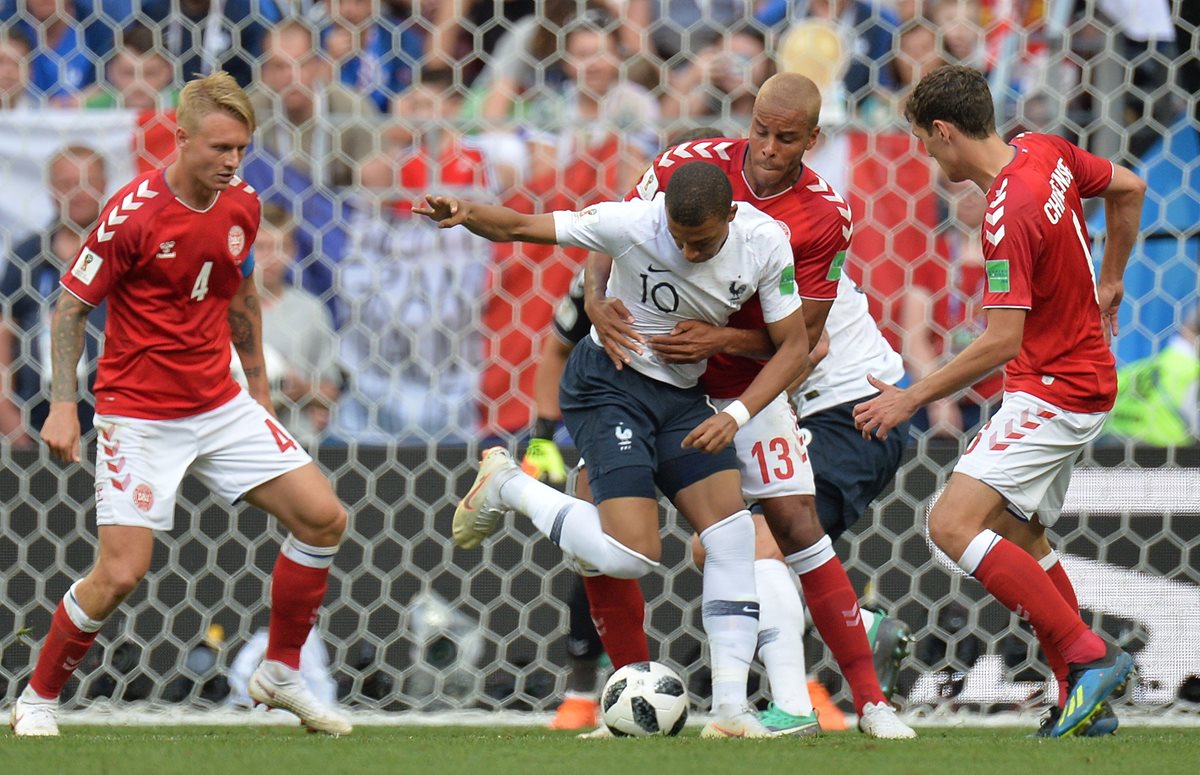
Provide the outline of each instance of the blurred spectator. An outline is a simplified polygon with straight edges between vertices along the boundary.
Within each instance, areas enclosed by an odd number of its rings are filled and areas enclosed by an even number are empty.
[[[692,123],[720,117],[736,123],[739,134],[749,120],[756,94],[762,83],[774,73],[774,61],[767,55],[765,37],[759,29],[751,25],[742,25],[728,32],[715,43],[700,50],[688,64],[672,70],[669,77],[669,88],[663,100],[663,114],[666,119],[682,119]]]
[[[565,30],[564,86],[559,92],[541,94],[527,105],[523,124],[531,151],[530,174],[532,178],[563,169],[577,157],[608,141],[615,133],[624,143],[623,162],[630,166],[629,185],[633,184],[660,146],[656,129],[660,119],[658,103],[646,89],[621,78],[618,28],[616,20],[605,11],[592,10],[569,23]]]
[[[604,10],[609,6],[601,0],[546,0],[542,12],[527,16],[514,24],[510,32],[501,37],[492,56],[474,82],[464,113],[467,117],[479,117],[489,124],[502,124],[512,119],[521,119],[525,102],[541,90],[553,91],[561,86],[564,79],[562,60],[565,48],[562,42],[564,29],[571,20],[591,10]]]
[[[250,93],[259,124],[255,145],[283,164],[299,172],[317,186],[347,186],[353,182],[356,168],[376,147],[369,119],[378,114],[370,102],[337,83],[330,83],[330,65],[315,49],[313,29],[304,22],[290,20],[274,28],[267,34],[260,81]]]
[[[805,18],[831,21],[837,25],[844,43],[852,50],[849,66],[843,79],[844,88],[851,105],[861,113],[879,107],[872,102],[887,101],[898,86],[893,64],[898,18],[890,9],[877,6],[865,0],[809,0]],[[801,21],[789,18],[790,0],[767,0],[761,4],[756,16],[759,22],[772,27],[786,21]]]
[[[899,111],[903,115],[903,108],[910,91],[923,76],[947,62],[943,57],[938,46],[938,36],[931,25],[923,20],[917,20],[906,25],[899,34],[899,48],[894,63],[901,92]]]
[[[986,277],[980,234],[986,203],[984,197],[973,187],[956,187],[952,200],[951,227],[940,241],[944,254],[931,256],[913,269],[912,279],[901,300],[900,325],[903,334],[902,349],[912,380],[921,379],[955,356],[981,334],[986,326],[986,313],[981,304]],[[1004,374],[996,372],[987,376],[961,396],[952,396],[931,403],[913,418],[913,429],[932,432],[937,436],[957,439],[966,431],[971,431],[988,412],[988,407],[1000,399]]]
[[[380,11],[380,0],[322,0],[313,6],[309,15],[318,26],[321,47],[333,64],[338,81],[356,93],[366,95],[381,112],[388,113],[393,99],[409,86],[425,52],[426,36],[424,28],[416,23],[410,2],[390,3],[393,12],[404,9],[403,16]]]
[[[428,191],[452,191],[485,200],[496,198],[497,184],[482,149],[453,130],[446,120],[458,111],[458,98],[441,90],[436,82],[416,84],[397,99],[384,153],[363,164],[362,183],[374,205],[355,215],[351,223],[352,245],[337,270],[336,279],[341,357],[351,379],[334,416],[334,435],[369,443],[438,440],[460,442],[476,437],[479,372],[483,346],[479,320],[493,256],[492,244],[464,229],[439,230],[426,219],[411,216],[411,202]]]
[[[631,7],[629,14],[632,19],[641,19],[658,57],[672,67],[681,65],[706,47],[716,44],[726,35],[726,31],[736,27],[750,17],[753,3],[748,0],[649,0],[644,4],[649,7],[643,11]]]
[[[42,233],[30,237],[15,247],[0,279],[0,435],[19,447],[33,446],[31,430],[40,427],[48,411],[48,397],[42,393],[43,379],[48,389],[50,345],[49,320],[52,304],[59,291],[59,278],[78,254],[84,239],[101,213],[106,182],[103,158],[91,148],[71,145],[57,152],[47,164],[48,184],[56,209],[55,221]],[[105,308],[102,304],[90,313],[83,357],[80,363],[80,383],[90,387],[104,323]],[[92,411],[87,401],[80,401],[78,410],[84,433],[92,427]]]
[[[28,39],[14,27],[0,31],[0,110],[9,110],[33,106],[34,101],[30,92],[29,70],[28,61],[33,48]]]
[[[33,45],[29,66],[29,80],[36,100],[59,106],[73,106],[79,103],[81,91],[93,83],[97,76],[96,64],[113,49],[114,33],[111,25],[113,17],[100,0],[21,0],[14,6],[12,0],[0,0],[0,20],[17,19],[13,28]]]
[[[930,18],[940,38],[940,51],[948,63],[965,65],[981,69],[985,66],[985,50],[983,30],[981,26],[981,11],[979,0],[936,0],[931,7]]]
[[[119,34],[120,42],[105,66],[105,80],[94,87],[84,101],[84,108],[126,108],[138,110],[161,110],[175,106],[178,94],[174,64],[167,59],[153,29],[136,21]]]
[[[1186,446],[1200,441],[1200,310],[1195,310],[1159,353],[1129,364],[1118,371],[1118,396],[1105,426],[1105,434],[1154,446]]]
[[[183,80],[220,70],[228,71],[244,89],[253,82],[253,63],[262,54],[266,32],[281,21],[280,0],[142,0],[141,18],[161,28],[164,46],[179,66]]]
[[[299,441],[306,446],[314,444],[329,424],[331,410],[338,397],[342,380],[336,361],[337,344],[330,312],[318,299],[290,282],[290,275],[296,256],[295,224],[288,212],[278,205],[269,203],[263,206],[261,226],[254,246],[256,267],[261,288],[263,344],[279,354],[283,367],[282,374],[269,374],[273,389],[273,397],[278,417]]]
[[[462,68],[463,72],[462,82],[469,84],[478,73],[486,58],[490,57],[500,38],[520,20],[534,13],[538,5],[537,0],[457,0],[433,3],[432,19],[433,33],[431,37],[426,65],[430,69]]]

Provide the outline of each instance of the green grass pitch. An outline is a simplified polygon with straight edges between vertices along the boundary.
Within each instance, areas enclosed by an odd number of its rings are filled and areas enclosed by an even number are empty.
[[[884,775],[892,773],[967,775],[998,773],[1005,775],[1067,775],[1071,773],[1200,774],[1200,728],[1126,728],[1110,739],[1029,740],[1027,728],[918,729],[921,737],[914,741],[882,742],[851,732],[828,734],[820,738],[759,740],[700,740],[697,727],[689,727],[680,738],[579,740],[569,733],[553,733],[537,728],[425,727],[358,727],[349,738],[329,739],[289,727],[122,727],[66,726],[60,739],[19,739],[0,731],[0,773],[16,775],[58,774],[113,775],[212,773],[223,775],[276,775],[403,773],[485,775],[665,775],[669,773],[780,775]]]

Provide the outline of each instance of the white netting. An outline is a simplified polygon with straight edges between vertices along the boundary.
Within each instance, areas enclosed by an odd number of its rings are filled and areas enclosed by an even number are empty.
[[[751,1],[289,2],[282,0],[75,0],[73,12],[61,2],[0,0],[0,377],[0,514],[0,696],[13,697],[60,596],[90,566],[94,547],[91,466],[63,470],[31,447],[45,410],[46,319],[65,247],[54,240],[57,208],[86,226],[106,193],[170,155],[172,103],[184,77],[221,65],[249,86],[262,123],[243,172],[265,200],[279,206],[275,250],[258,245],[267,291],[279,301],[265,336],[289,374],[275,384],[281,410],[326,466],[353,518],[320,624],[341,698],[363,709],[549,709],[564,689],[567,572],[558,551],[521,522],[477,553],[454,550],[448,536],[452,505],[473,477],[476,442],[489,437],[516,444],[531,423],[533,365],[553,308],[583,256],[536,246],[495,245],[412,218],[409,202],[426,190],[451,191],[532,211],[569,208],[623,195],[658,148],[679,132],[701,125],[744,135],[754,89],[778,64],[825,78],[824,141],[809,160],[851,203],[857,225],[849,265],[862,281],[877,319],[917,374],[935,366],[977,334],[979,196],[948,185],[912,143],[898,109],[909,83],[942,60],[984,66],[994,87],[1003,133],[1052,130],[1138,170],[1151,184],[1140,238],[1130,264],[1117,353],[1122,367],[1161,351],[1183,326],[1196,302],[1200,176],[1196,117],[1197,19],[1181,2],[965,0],[884,3]],[[1178,445],[1159,452],[1118,437],[1088,453],[1073,486],[1059,544],[1093,625],[1138,654],[1141,676],[1130,703],[1193,710],[1200,701],[1200,573],[1200,457]],[[1044,688],[1032,635],[977,587],[933,559],[919,526],[976,416],[997,388],[983,383],[967,399],[934,408],[892,490],[840,547],[857,588],[914,627],[917,644],[902,676],[900,697],[914,708],[987,710],[1024,706]],[[183,488],[175,530],[159,544],[147,581],[105,628],[68,694],[76,708],[99,696],[209,707],[223,698],[222,676],[235,654],[267,621],[266,586],[282,532],[259,511],[223,506],[191,480]],[[699,583],[672,513],[664,542],[664,574],[646,580],[652,652],[682,672],[703,701]],[[214,624],[224,630],[215,661],[202,650]],[[814,646],[815,669],[838,687],[827,655]],[[65,42],[56,15],[80,34]],[[1100,252],[1103,213],[1090,224]]]

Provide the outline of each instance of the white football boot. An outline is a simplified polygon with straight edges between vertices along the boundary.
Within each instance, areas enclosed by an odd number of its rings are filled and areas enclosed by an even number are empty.
[[[10,716],[10,725],[15,735],[33,737],[54,737],[60,734],[57,722],[58,699],[48,700],[36,694],[28,685],[13,705]]]
[[[880,739],[911,739],[917,737],[916,732],[910,727],[900,720],[895,711],[891,706],[883,702],[863,706],[858,722],[859,729],[868,736]]]
[[[352,726],[347,718],[319,700],[302,680],[300,672],[276,661],[264,660],[250,677],[248,684],[248,694],[252,699],[269,707],[287,710],[300,718],[301,722],[309,731],[338,736],[350,735]]]
[[[452,535],[456,545],[465,549],[471,549],[480,545],[484,539],[494,533],[500,521],[509,510],[499,499],[499,487],[514,475],[520,472],[520,468],[503,447],[492,447],[483,452],[477,477],[467,495],[459,502],[454,515],[452,526]]]
[[[748,707],[726,706],[726,707],[714,709],[713,718],[701,731],[700,738],[768,738],[774,735],[763,725],[754,711]]]

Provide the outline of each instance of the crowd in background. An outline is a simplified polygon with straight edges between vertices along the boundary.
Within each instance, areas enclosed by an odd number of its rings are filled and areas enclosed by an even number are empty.
[[[582,256],[567,251],[494,245],[460,230],[441,232],[410,213],[414,198],[434,189],[531,209],[572,208],[623,195],[672,136],[704,126],[716,135],[745,136],[756,88],[779,67],[805,72],[822,87],[824,143],[813,164],[850,199],[857,227],[849,262],[913,377],[927,373],[982,331],[981,194],[939,179],[908,137],[901,110],[907,92],[923,74],[943,63],[965,63],[989,73],[1005,135],[1028,130],[1060,132],[1100,154],[1133,166],[1159,158],[1167,138],[1196,131],[1196,20],[1173,16],[1168,0],[496,0],[0,0],[0,119],[33,126],[53,112],[110,110],[169,115],[181,85],[194,74],[226,69],[250,92],[260,125],[242,173],[267,203],[255,254],[264,298],[264,335],[281,417],[304,442],[461,442],[487,435],[521,434],[528,425],[534,344]],[[122,185],[87,142],[70,141],[46,158],[38,191],[4,191],[7,199],[50,197],[53,221],[0,220],[0,434],[17,447],[34,445],[48,385],[46,320],[60,273],[99,214],[106,195]],[[976,424],[1003,388],[993,376],[958,400],[938,402],[920,422],[926,433],[956,437]],[[1166,250],[1190,250],[1190,288],[1173,289],[1172,332],[1187,320],[1186,302],[1195,301],[1196,222],[1176,211],[1155,216],[1158,232],[1181,230]],[[154,163],[152,123],[137,121],[130,170]],[[91,320],[90,356],[101,342],[103,307]],[[0,134],[0,178],[7,158],[21,156]],[[1185,425],[1197,434],[1194,387]],[[1181,183],[1200,217],[1200,192]]]

